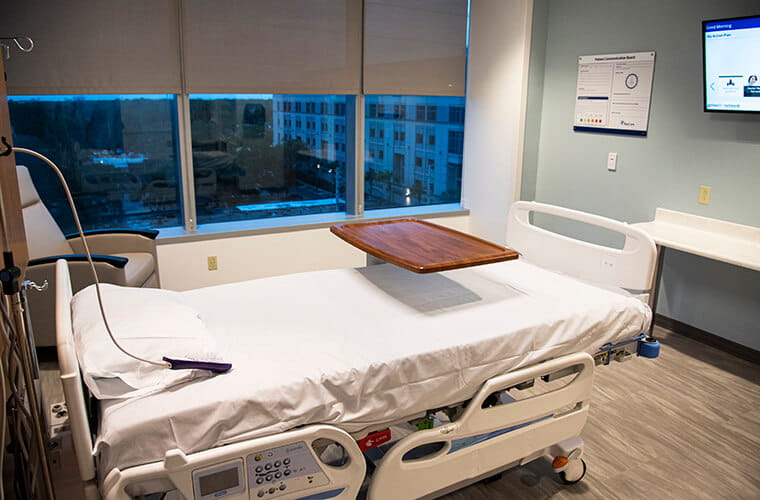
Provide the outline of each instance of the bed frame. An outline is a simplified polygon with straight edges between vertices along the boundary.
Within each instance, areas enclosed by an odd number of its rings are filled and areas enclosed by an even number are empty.
[[[501,375],[485,381],[471,399],[448,408],[451,420],[433,428],[415,431],[391,445],[369,478],[368,497],[373,500],[432,497],[461,487],[508,468],[548,455],[554,468],[567,483],[582,479],[586,467],[581,458],[583,443],[579,436],[587,418],[595,364],[628,358],[637,351],[637,340],[611,347],[594,358],[585,353],[575,353]],[[277,434],[238,442],[186,455],[180,449],[167,450],[163,460],[120,470],[100,471],[100,489],[83,385],[73,343],[70,304],[72,293],[66,261],[56,263],[56,313],[58,353],[62,384],[68,408],[75,455],[88,500],[100,498],[122,500],[176,488],[188,500],[269,498],[314,500],[332,498],[355,499],[365,481],[367,464],[357,442],[385,425],[350,434],[334,426],[315,424]],[[642,231],[612,219],[533,202],[516,202],[509,211],[507,244],[534,264],[605,285],[641,291],[644,303],[651,288],[656,257],[655,243]],[[316,472],[290,479],[284,490],[256,484],[252,461],[273,450],[291,450],[295,444],[304,444]],[[531,222],[530,212],[547,213],[615,231],[626,236],[622,250],[576,240],[538,227]],[[224,467],[237,467],[239,487],[203,495],[197,477]],[[340,462],[323,462],[324,443],[336,443],[344,450]],[[524,391],[526,395],[516,400],[509,395]],[[530,392],[538,386],[544,386],[540,395]]]

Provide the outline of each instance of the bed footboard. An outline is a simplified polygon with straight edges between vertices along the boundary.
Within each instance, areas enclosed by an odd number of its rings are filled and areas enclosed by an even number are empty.
[[[340,499],[355,499],[365,477],[366,463],[356,443],[347,433],[334,427],[325,425],[314,425],[291,431],[218,447],[187,455],[176,449],[168,451],[163,461],[130,468],[123,471],[115,469],[108,473],[102,485],[105,500],[127,500],[140,495],[177,490],[187,499],[208,500],[219,498],[239,500],[253,498],[288,500],[299,498]],[[324,448],[337,445],[331,460],[326,460]]]
[[[546,454],[557,455],[560,450],[576,459],[580,456],[582,441],[577,437],[585,424],[593,382],[594,362],[587,353],[576,353],[489,379],[468,404],[461,416],[450,423],[436,428],[415,432],[397,442],[382,459],[374,474],[368,491],[370,500],[418,498],[468,483],[514,464],[522,464]],[[575,378],[563,386],[538,395],[500,405],[489,407],[487,402],[494,394],[541,377],[552,378],[575,373]],[[412,458],[415,450],[438,448],[435,452],[421,458]],[[578,443],[573,450],[566,450],[567,446],[555,446],[564,443]]]

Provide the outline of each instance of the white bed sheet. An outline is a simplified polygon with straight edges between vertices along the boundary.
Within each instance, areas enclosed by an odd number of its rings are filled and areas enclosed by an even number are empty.
[[[328,423],[352,432],[374,423],[388,421],[468,399],[488,377],[579,350],[593,353],[604,343],[637,335],[646,329],[651,317],[650,309],[635,297],[599,288],[518,260],[437,274],[419,275],[388,265],[316,272],[275,277],[184,292],[183,297],[196,308],[217,339],[219,350],[234,366],[230,373],[177,386],[161,393],[131,399],[103,402],[100,428],[96,443],[101,473],[163,459],[164,452],[175,447],[189,453],[240,440],[281,432],[303,424]]]

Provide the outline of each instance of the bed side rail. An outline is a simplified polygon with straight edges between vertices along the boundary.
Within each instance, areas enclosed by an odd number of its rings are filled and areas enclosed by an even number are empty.
[[[382,459],[373,476],[368,493],[369,500],[398,499],[410,499],[424,497],[496,470],[540,456],[554,445],[579,435],[586,421],[593,383],[594,361],[587,353],[575,353],[489,379],[468,404],[463,414],[452,422],[436,428],[414,432],[396,443]],[[491,395],[537,378],[556,373],[575,373],[576,377],[563,386],[538,395],[496,406],[483,408],[483,403]],[[410,458],[415,451],[431,445],[441,446],[434,453],[418,458]]]
[[[507,245],[516,250],[527,260],[540,266],[593,282],[627,289],[647,291],[651,290],[656,260],[656,246],[651,237],[641,230],[625,223],[604,217],[556,206],[535,202],[518,201],[512,205],[509,212],[507,227]],[[583,241],[555,233],[533,225],[529,217],[531,212],[548,214],[577,221],[616,232],[625,236],[624,249],[617,249]]]
[[[57,351],[60,370],[60,377],[68,410],[74,448],[81,479],[86,482],[93,480],[95,476],[95,470],[91,432],[88,420],[81,376],[74,346],[71,312],[72,289],[67,261],[61,259],[56,262],[56,286],[55,295],[56,305],[55,310]]]

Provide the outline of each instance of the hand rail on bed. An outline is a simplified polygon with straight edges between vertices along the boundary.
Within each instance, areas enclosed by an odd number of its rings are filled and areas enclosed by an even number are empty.
[[[93,480],[95,476],[95,469],[90,427],[88,421],[81,376],[74,346],[70,303],[72,298],[72,290],[68,266],[65,260],[61,259],[56,262],[56,287],[55,294],[56,308],[55,312],[58,361],[60,370],[60,376],[67,405],[72,433],[73,444],[81,479],[86,482]]]
[[[511,206],[508,217],[507,230],[507,245],[521,253],[523,258],[540,266],[596,283],[634,290],[651,291],[657,253],[655,242],[643,231],[625,223],[604,217],[556,206],[535,202],[518,201]],[[577,221],[616,232],[626,237],[623,249],[617,249],[576,239],[555,233],[532,224],[529,217],[531,212],[548,214]]]
[[[440,427],[415,432],[403,438],[390,448],[376,469],[368,490],[369,500],[427,498],[466,484],[471,480],[518,463],[524,463],[541,455],[555,444],[579,435],[586,421],[593,383],[594,361],[588,354],[579,352],[513,371],[487,380],[467,405],[464,413],[453,421]],[[493,394],[545,375],[562,372],[569,368],[577,375],[566,384],[543,393],[492,407],[484,407],[484,402]],[[440,448],[420,458],[410,458],[408,453],[436,443]],[[473,442],[467,443],[467,438],[474,438]]]

